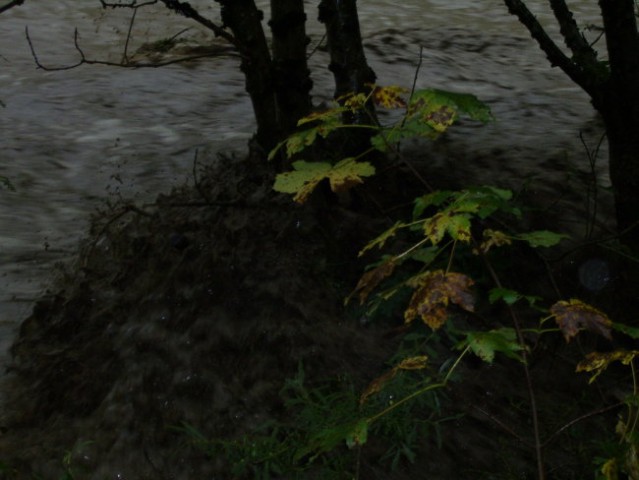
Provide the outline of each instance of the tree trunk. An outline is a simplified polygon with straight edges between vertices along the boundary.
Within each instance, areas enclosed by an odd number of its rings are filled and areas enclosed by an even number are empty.
[[[319,5],[319,20],[325,25],[327,36],[327,41],[331,62],[328,68],[334,75],[336,89],[334,94],[337,99],[349,93],[370,93],[371,89],[369,85],[374,84],[376,80],[376,76],[373,70],[368,66],[363,48],[357,11],[356,0],[322,0]],[[344,123],[357,124],[376,124],[377,120],[373,103],[369,102],[366,111],[355,114],[345,114]],[[352,155],[358,154],[369,146],[370,132],[359,131],[357,135],[351,135],[345,153]]]
[[[600,0],[600,6],[604,23],[610,66],[610,77],[604,88],[601,105],[594,104],[602,115],[606,126],[609,148],[610,175],[615,197],[616,215],[622,242],[639,254],[639,36],[637,29],[633,0]]]
[[[284,135],[290,134],[296,129],[298,120],[309,113],[311,109],[311,98],[310,93],[313,84],[311,79],[306,56],[306,48],[309,42],[305,29],[306,17],[303,0],[271,0],[271,19],[269,23],[272,33],[272,49],[275,93],[279,114],[279,123]]]
[[[639,255],[639,35],[636,22],[634,0],[599,0],[605,31],[609,60],[608,64],[598,60],[596,51],[583,37],[564,0],[550,0],[566,44],[573,54],[569,58],[547,34],[522,0],[503,0],[510,12],[518,16],[520,22],[524,24],[546,54],[552,65],[560,67],[569,77],[590,95],[594,107],[603,116],[609,144],[609,170],[615,197],[616,219],[621,242]]]
[[[267,42],[261,22],[263,14],[256,6],[254,0],[216,0],[221,6],[221,13],[224,26],[230,28],[234,36],[241,55],[241,69],[245,76],[246,82],[246,90],[250,96],[257,124],[257,132],[254,140],[261,153],[268,153],[282,136],[282,132],[278,120],[278,114],[273,75],[273,67]],[[251,145],[254,150],[256,145]]]

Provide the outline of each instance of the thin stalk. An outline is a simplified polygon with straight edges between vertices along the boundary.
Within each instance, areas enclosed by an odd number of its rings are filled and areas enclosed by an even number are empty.
[[[439,388],[446,387],[452,373],[458,366],[464,356],[468,353],[470,346],[467,346],[458,357],[447,373],[441,383],[431,384],[421,389],[417,390],[409,395],[399,400],[380,412],[371,417],[367,418],[366,420],[369,425],[393,410],[426,392]]]
[[[522,356],[526,382],[526,386],[530,403],[531,417],[533,425],[534,445],[538,475],[538,480],[545,480],[545,474],[542,451],[543,446],[541,438],[536,398],[529,367],[528,356],[523,335],[523,331],[518,316],[512,306],[508,305],[507,307],[510,315],[513,321],[513,325],[517,335],[518,341],[522,347]],[[490,275],[498,288],[503,288],[500,280],[492,266],[484,254],[482,252],[482,258]]]

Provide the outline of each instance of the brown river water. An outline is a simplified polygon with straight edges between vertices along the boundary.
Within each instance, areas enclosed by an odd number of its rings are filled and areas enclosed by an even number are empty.
[[[121,59],[130,11],[103,11],[97,2],[27,0],[24,5],[0,15],[0,101],[0,174],[9,178],[17,191],[0,190],[0,362],[4,361],[17,327],[52,280],[55,263],[69,259],[86,232],[89,214],[107,200],[122,197],[142,202],[191,180],[195,151],[242,150],[254,127],[237,60],[229,55],[156,69],[128,69],[88,64],[72,70],[46,72],[35,67],[24,33],[27,26],[41,62],[48,66],[72,65],[79,57],[73,46],[73,29],[78,28],[79,41],[88,58],[116,61]],[[587,97],[558,71],[552,70],[525,31],[498,0],[359,0],[361,21],[370,61],[381,83],[411,85],[421,45],[424,58],[417,82],[420,87],[432,86],[473,93],[491,105],[498,122],[487,127],[462,129],[456,138],[462,151],[507,152],[508,164],[481,165],[481,169],[522,179],[539,169],[539,155],[585,159],[578,138],[579,130],[590,127],[592,143],[600,133]],[[211,34],[157,6],[139,11],[129,51],[134,51],[144,42],[161,39],[191,27],[182,37],[201,43],[214,41]],[[312,58],[318,100],[331,97],[331,79],[320,52]],[[569,2],[582,24],[597,23],[596,2]],[[553,24],[549,7],[540,1],[530,3],[544,24]],[[192,3],[213,19],[218,19],[217,4],[200,0]],[[316,44],[321,37],[321,26],[311,17],[308,27]]]

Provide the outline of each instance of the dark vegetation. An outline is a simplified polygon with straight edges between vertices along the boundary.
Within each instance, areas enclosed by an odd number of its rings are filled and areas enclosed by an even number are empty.
[[[12,391],[0,444],[5,478],[112,478],[122,472],[126,478],[544,478],[638,478],[635,344],[639,331],[633,324],[639,246],[637,169],[639,44],[633,0],[600,1],[609,59],[603,62],[585,40],[564,1],[550,1],[573,58],[568,58],[546,35],[522,2],[505,1],[556,65],[589,93],[606,126],[617,219],[617,236],[562,245],[561,225],[532,226],[528,208],[507,190],[491,186],[456,185],[447,191],[425,177],[429,165],[411,160],[400,147],[406,137],[434,141],[463,115],[475,121],[490,121],[490,111],[477,98],[459,93],[377,86],[362,47],[355,0],[319,2],[336,88],[336,105],[317,111],[311,104],[304,1],[272,1],[270,49],[262,25],[262,14],[251,0],[220,1],[223,25],[214,25],[185,2],[162,0],[166,7],[199,22],[230,41],[239,55],[258,126],[246,159],[223,158],[197,175],[196,187],[161,196],[153,206],[115,205],[98,214],[76,265],[65,271],[61,290],[38,302],[13,346]],[[576,257],[592,258],[578,267],[579,285],[564,280]],[[381,125],[377,115],[382,109],[400,112],[397,122]],[[102,4],[107,8],[141,8],[141,4]],[[295,202],[273,190],[294,194]]]

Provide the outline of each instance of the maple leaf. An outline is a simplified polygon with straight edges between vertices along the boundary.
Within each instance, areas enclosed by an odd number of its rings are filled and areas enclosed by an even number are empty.
[[[347,110],[342,107],[337,107],[325,110],[312,112],[298,121],[297,125],[301,126],[305,124],[313,122],[318,121],[325,123],[332,123],[334,122],[341,123],[341,114]]]
[[[408,93],[408,89],[397,86],[388,86],[386,87],[374,86],[372,93],[372,99],[375,105],[388,109],[404,108],[407,104],[402,95]]]
[[[530,246],[534,248],[541,247],[548,247],[553,246],[561,242],[561,240],[568,237],[568,235],[562,234],[557,233],[549,231],[536,231],[523,234],[519,234],[516,239],[522,240],[528,242]]]
[[[592,383],[612,362],[618,361],[625,365],[629,365],[638,354],[639,356],[639,350],[633,350],[629,351],[623,350],[614,350],[616,351],[602,353],[598,352],[591,352],[576,366],[576,372],[595,372],[588,383]]]
[[[514,329],[510,328],[500,328],[502,329],[493,330],[486,332],[469,332],[463,345],[467,344],[474,353],[487,363],[492,363],[496,352],[500,352],[511,358],[521,361],[523,360],[519,353],[525,348],[517,341],[516,333]]]
[[[486,253],[493,247],[497,247],[505,245],[510,245],[512,242],[510,238],[503,232],[490,229],[485,229],[483,232],[483,239],[477,249],[473,249],[473,254]]]
[[[392,274],[396,266],[395,259],[390,260],[385,262],[373,269],[363,274],[353,292],[350,294],[345,303],[349,302],[351,297],[357,293],[359,293],[360,306],[364,303],[372,291],[386,278]]]
[[[416,356],[404,359],[390,370],[374,380],[369,384],[360,397],[360,405],[363,405],[366,401],[371,396],[381,391],[387,383],[391,381],[397,374],[401,370],[418,370],[426,368],[428,357],[424,355],[422,356]]]
[[[435,245],[441,241],[447,232],[453,239],[465,242],[470,241],[471,235],[470,228],[471,228],[469,216],[462,214],[452,214],[449,212],[438,212],[436,215],[425,220],[423,228],[425,236]]]
[[[346,158],[334,165],[327,173],[327,177],[329,181],[332,191],[337,193],[346,191],[356,185],[363,183],[362,177],[372,176],[375,172],[375,168],[370,164],[366,162],[358,162],[353,158]]]
[[[473,280],[463,274],[452,272],[447,273],[442,270],[435,270],[419,276],[417,280],[419,284],[412,297],[404,315],[406,323],[411,323],[418,315],[431,329],[436,330],[444,324],[447,318],[447,308],[449,303],[453,303],[465,310],[474,311],[474,299],[469,289],[474,284]]]
[[[602,336],[610,340],[612,322],[604,313],[595,308],[576,299],[572,299],[568,301],[560,301],[556,303],[550,308],[550,312],[554,317],[567,343],[582,329],[585,329]]]
[[[346,158],[335,165],[325,162],[307,162],[303,160],[297,161],[292,164],[294,171],[278,174],[273,189],[279,192],[286,193],[295,193],[294,200],[299,203],[304,203],[319,183],[325,178],[329,180],[331,188],[334,192],[341,192],[363,181],[360,177],[373,175],[375,171],[373,166],[365,162],[357,162],[352,158]]]
[[[362,394],[359,401],[360,405],[362,405],[373,395],[380,392],[386,384],[392,380],[397,374],[398,370],[394,368],[373,380],[367,387]]]
[[[406,226],[403,222],[397,221],[393,226],[385,231],[377,237],[371,241],[358,253],[358,257],[360,257],[367,251],[375,247],[382,248],[387,240],[395,235],[398,230]]]

